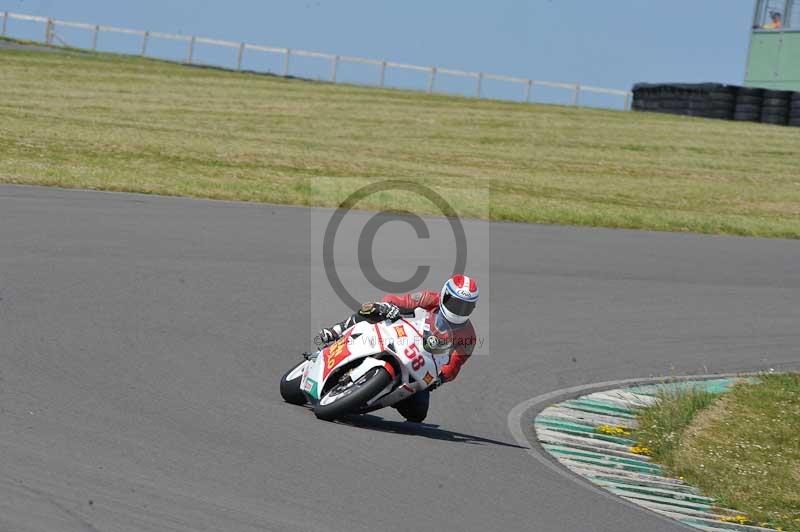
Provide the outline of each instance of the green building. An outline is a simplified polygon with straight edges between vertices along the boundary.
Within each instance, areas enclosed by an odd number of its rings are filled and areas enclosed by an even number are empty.
[[[749,49],[745,85],[749,86],[775,89],[800,91],[800,0],[758,0],[756,4],[754,20]]]

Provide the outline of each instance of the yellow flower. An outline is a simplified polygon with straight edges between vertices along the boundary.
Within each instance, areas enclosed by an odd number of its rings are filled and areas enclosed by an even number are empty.
[[[622,437],[629,436],[631,435],[631,432],[621,427],[604,424],[596,428],[596,432],[603,434]]]
[[[724,522],[737,523],[741,525],[745,525],[750,523],[749,519],[743,515],[737,515],[735,516],[730,516],[720,517],[720,521]]]
[[[652,455],[652,451],[649,447],[637,445],[630,448],[630,451],[635,454],[647,456],[651,456]]]

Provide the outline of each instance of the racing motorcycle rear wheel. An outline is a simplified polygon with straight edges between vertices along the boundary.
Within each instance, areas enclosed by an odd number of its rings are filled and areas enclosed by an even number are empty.
[[[282,376],[280,384],[280,392],[283,399],[290,404],[303,405],[307,403],[307,398],[300,388],[300,384],[302,379],[302,371],[299,370],[306,362],[304,361],[288,371]]]
[[[392,382],[392,378],[384,367],[374,367],[354,382],[346,374],[341,377],[339,381],[322,395],[319,404],[315,405],[314,412],[318,419],[329,421],[351,414],[358,413],[366,404],[366,403]]]

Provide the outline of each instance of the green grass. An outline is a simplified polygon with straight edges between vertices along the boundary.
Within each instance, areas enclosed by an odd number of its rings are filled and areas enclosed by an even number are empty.
[[[636,437],[653,451],[654,460],[665,465],[669,472],[700,488],[703,493],[716,499],[721,506],[738,510],[753,524],[763,524],[785,530],[800,531],[800,402],[800,374],[763,375],[757,383],[741,383],[717,399],[707,393],[695,391],[671,396],[642,412],[639,418],[640,426]]]
[[[418,178],[451,201],[460,215],[498,220],[800,238],[800,129],[658,115],[523,104],[347,86],[190,67],[159,61],[105,54],[0,50],[0,182],[33,184],[306,205],[335,205],[353,188],[373,178]],[[399,205],[420,213],[438,213],[438,209],[422,200],[386,193],[367,199],[359,206],[372,209]]]
[[[673,470],[675,469],[675,453],[681,442],[681,437],[696,415],[715,401],[719,396],[699,388],[675,388],[662,389],[658,395],[658,401],[652,406],[644,409],[638,413],[639,427],[636,431],[637,444],[650,450],[653,459]]]

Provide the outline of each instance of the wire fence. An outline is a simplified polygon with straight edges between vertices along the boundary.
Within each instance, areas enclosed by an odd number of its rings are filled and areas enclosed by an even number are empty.
[[[551,95],[551,99],[575,106],[604,107],[631,110],[632,95],[630,91],[597,87],[572,83],[545,81],[480,72],[475,72],[429,66],[422,66],[383,60],[253,44],[179,34],[174,34],[60,20],[45,17],[7,12],[2,13],[1,35],[5,37],[18,37],[9,21],[13,20],[43,24],[44,28],[33,33],[33,40],[53,45],[99,50],[99,37],[103,32],[135,36],[138,40],[136,52],[143,57],[165,58],[151,51],[154,40],[184,42],[184,55],[182,59],[171,59],[191,64],[206,64],[196,57],[197,45],[208,45],[231,49],[230,57],[217,66],[242,71],[247,53],[273,54],[283,61],[275,73],[285,76],[305,77],[292,66],[293,58],[312,58],[326,61],[329,69],[328,74],[316,78],[333,82],[354,83],[340,78],[341,67],[346,64],[368,65],[375,71],[360,83],[379,87],[396,86],[387,82],[387,72],[393,70],[422,73],[425,77],[421,80],[414,78],[406,88],[434,93],[449,92],[441,86],[445,76],[471,80],[472,89],[464,88],[464,95],[480,98],[488,96],[484,87],[486,81],[495,81],[519,86],[516,97],[506,90],[502,99],[512,99],[525,102],[541,102],[544,97],[537,94],[542,89],[554,89],[560,92],[559,98]],[[91,46],[80,46],[69,44],[59,32],[63,27],[90,32]],[[585,94],[601,95],[611,98],[600,103],[585,102]],[[273,72],[256,66],[247,70]]]

